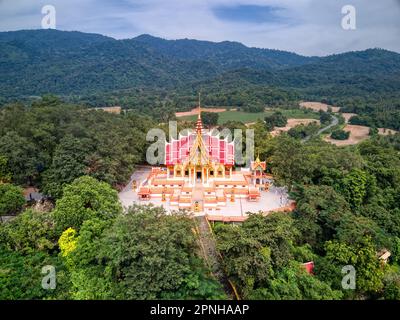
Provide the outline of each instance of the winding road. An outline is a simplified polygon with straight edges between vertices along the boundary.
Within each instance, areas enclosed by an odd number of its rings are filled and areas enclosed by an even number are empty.
[[[308,136],[301,141],[304,142],[308,141],[311,137],[320,135],[321,134],[326,131],[335,126],[338,125],[339,121],[337,117],[332,114],[331,115],[332,120],[331,123],[327,126],[325,127],[320,129],[316,134]]]

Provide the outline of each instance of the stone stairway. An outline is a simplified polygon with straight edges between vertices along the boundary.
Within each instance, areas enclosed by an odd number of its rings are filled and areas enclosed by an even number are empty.
[[[202,254],[206,262],[209,267],[211,272],[215,277],[222,285],[229,299],[235,299],[235,295],[221,264],[221,258],[216,248],[216,241],[214,236],[210,229],[210,228],[205,216],[200,216],[195,218],[199,233],[199,240],[201,248]]]
[[[203,186],[196,185],[193,189],[192,196],[192,210],[195,212],[201,212],[204,210],[203,203]],[[196,210],[196,202],[198,205],[198,210]]]

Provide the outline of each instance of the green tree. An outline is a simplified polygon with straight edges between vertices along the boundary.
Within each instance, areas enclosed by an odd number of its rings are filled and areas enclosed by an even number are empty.
[[[271,257],[271,251],[268,246],[264,246],[250,235],[246,233],[242,227],[237,227],[220,224],[215,229],[217,237],[217,248],[223,256],[224,265],[228,276],[232,279],[234,283],[240,286],[241,294],[247,296],[255,288],[266,283],[267,280],[273,273]]]
[[[337,129],[339,130],[334,130],[331,134],[331,138],[337,140],[347,140],[349,138],[350,134],[350,132],[349,131],[345,131],[341,129]]]
[[[253,299],[280,300],[336,300],[342,298],[342,293],[337,290],[332,290],[330,286],[312,275],[308,274],[305,270],[299,263],[292,261],[288,266],[284,268],[272,279],[268,282],[268,287],[255,290],[248,298]]]
[[[8,159],[8,167],[12,175],[13,181],[19,184],[32,183],[37,176],[37,160],[35,156],[36,152],[34,145],[14,131],[11,131],[0,137],[0,154]]]
[[[275,127],[285,127],[287,123],[287,118],[283,113],[279,111],[275,111],[272,115],[267,116],[264,120],[266,124],[268,131],[274,130],[272,129]]]
[[[347,265],[354,266],[356,273],[356,289],[355,293],[360,295],[369,294],[374,294],[383,288],[383,276],[384,272],[376,254],[376,250],[370,238],[366,237],[360,242],[354,245],[350,245],[336,241],[328,241],[326,244],[326,255],[323,260],[316,264],[316,273],[318,277],[327,282],[331,283],[332,287],[343,291],[347,295],[353,295],[353,291],[345,290],[341,287],[341,282],[343,277],[342,268]]]
[[[134,299],[181,298],[190,299],[194,298],[201,299],[219,298],[223,296],[220,286],[212,279],[206,276],[204,265],[197,256],[198,249],[193,230],[193,221],[184,215],[178,214],[166,215],[164,209],[144,206],[134,206],[124,215],[118,216],[113,226],[105,231],[105,235],[102,241],[103,246],[98,256],[101,261],[108,261],[107,271],[115,283],[115,298]],[[184,293],[184,296],[177,297],[177,293]]]
[[[367,188],[368,178],[367,174],[363,171],[358,169],[355,169],[345,176],[342,181],[342,192],[349,203],[353,209],[359,208],[364,201],[367,194]]]
[[[8,167],[8,162],[7,158],[0,155],[0,184],[3,183],[9,183],[11,180],[12,175]]]
[[[56,148],[50,168],[43,174],[43,184],[42,191],[46,194],[55,198],[61,198],[63,187],[81,176],[85,175],[87,166],[86,166],[85,161],[88,151],[88,141],[82,141],[67,134],[60,142]]]
[[[218,124],[219,115],[215,112],[202,112],[202,114],[201,115],[203,124],[208,127],[215,126]]]
[[[253,297],[253,293],[260,288],[266,288],[270,279],[274,277],[274,273],[288,265],[293,258],[293,241],[297,234],[297,230],[293,227],[293,221],[290,216],[279,213],[274,213],[267,216],[260,214],[252,214],[241,226],[219,225],[215,226],[215,231],[217,239],[217,247],[223,257],[224,265],[228,275],[239,287],[241,295],[246,298]]]
[[[344,217],[351,214],[350,207],[344,198],[331,187],[327,186],[307,186],[299,188],[293,195],[297,203],[294,213],[295,224],[300,232],[300,237],[296,240],[302,243],[308,243],[315,248],[322,249],[323,243],[335,236],[338,226]]]
[[[71,228],[65,230],[59,240],[61,251],[61,257],[67,266],[71,276],[71,295],[73,299],[216,299],[225,297],[219,283],[208,275],[207,269],[197,255],[198,249],[196,239],[192,231],[193,221],[184,215],[178,214],[166,215],[165,209],[149,206],[132,206],[126,214],[117,216],[115,220],[106,220],[95,217],[84,221],[81,226],[79,232]]]
[[[270,164],[272,168],[272,173],[274,174],[276,183],[280,185],[287,185],[290,191],[295,183],[309,182],[312,168],[310,166],[304,146],[297,140],[286,136],[282,136],[277,139],[276,149],[274,150],[270,160]]]
[[[372,136],[377,136],[379,132],[378,128],[374,127],[370,127],[369,131],[369,135]]]
[[[328,112],[320,111],[320,120],[321,124],[329,124],[331,122],[332,118],[331,114]]]
[[[25,204],[25,200],[22,188],[7,183],[7,184],[0,183],[0,216],[5,215],[14,214],[21,210],[23,205]]]
[[[55,231],[53,217],[51,213],[44,213],[35,211],[31,209],[28,209],[16,217],[15,219],[0,226],[0,244],[14,251],[18,251],[25,254],[29,253],[34,254],[39,251],[46,252],[52,251],[56,246],[57,239]]]
[[[84,221],[90,219],[97,217],[105,220],[114,218],[123,211],[118,200],[118,195],[116,191],[111,188],[108,184],[87,176],[84,176],[77,179],[73,182],[65,187],[63,191],[63,197],[57,200],[54,212],[54,216],[57,226],[58,231],[61,232],[70,227],[79,230]]]
[[[303,139],[309,136],[313,135],[317,133],[319,129],[319,127],[318,125],[314,123],[309,123],[311,124],[303,125],[305,124],[298,125],[288,131],[288,134],[292,137],[298,139]]]
[[[64,267],[60,259],[56,256],[51,256],[41,251],[29,253],[22,253],[18,251],[13,251],[0,245],[0,299],[3,300],[28,300],[51,299],[59,299],[61,300],[70,299],[69,290],[69,276]],[[47,265],[54,266],[57,273],[56,276],[57,285],[55,290],[47,290],[42,288],[41,283],[44,275],[41,273],[42,267]]]
[[[278,269],[286,265],[293,257],[293,244],[294,240],[298,235],[298,231],[294,225],[294,221],[290,215],[283,215],[279,212],[274,213],[270,213],[266,216],[259,214],[250,214],[250,216],[243,224],[243,230],[264,247],[269,247],[273,267]]]
[[[352,214],[351,215],[347,215],[342,218],[337,228],[337,237],[339,241],[348,244],[353,245],[357,243],[362,243],[363,239],[367,237],[370,237],[377,248],[390,247],[391,243],[390,238],[387,233],[386,233],[379,227],[375,221],[366,217]]]
[[[383,281],[384,286],[383,291],[383,295],[384,299],[391,300],[400,300],[400,273],[398,269],[398,266],[394,267],[387,267],[387,270],[385,270]]]
[[[98,258],[99,250],[101,246],[100,240],[106,227],[111,227],[112,220],[103,220],[96,218],[88,220],[84,221],[81,227],[79,234],[73,228],[69,228],[63,232],[58,242],[60,247],[62,259],[69,270],[71,281],[71,295],[73,299],[81,300],[94,299],[109,299],[113,298],[113,282],[107,273],[103,262]]]

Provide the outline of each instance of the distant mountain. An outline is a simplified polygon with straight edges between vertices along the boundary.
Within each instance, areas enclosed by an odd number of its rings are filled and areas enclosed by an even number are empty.
[[[148,35],[141,35],[131,40],[142,43],[145,47],[156,52],[159,52],[166,56],[183,60],[203,60],[211,62],[223,69],[235,69],[245,67],[266,69],[299,66],[317,60],[317,57],[307,57],[292,53],[283,51],[267,49],[251,48],[247,47],[240,43],[227,41],[217,43],[206,41],[202,41],[186,39],[180,40],[166,40]]]
[[[379,92],[400,89],[400,54],[379,49],[345,53],[321,58],[317,57],[307,57],[284,51],[265,49],[249,48],[239,43],[226,41],[218,43],[193,40],[166,40],[146,35],[126,40],[117,40],[97,34],[51,30],[25,30],[0,33],[0,97],[5,99],[50,93],[65,95],[85,95],[122,90],[146,88],[169,89],[190,88],[217,83],[222,89],[227,82],[230,86],[261,85],[300,89],[311,94],[331,94],[338,90],[345,93],[370,93],[373,87]]]

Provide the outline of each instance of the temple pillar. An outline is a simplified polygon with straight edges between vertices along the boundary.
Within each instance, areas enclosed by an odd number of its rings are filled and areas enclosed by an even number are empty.
[[[189,168],[189,184],[191,185],[192,184],[191,177],[191,168]]]
[[[230,178],[232,178],[232,167],[230,167]]]

